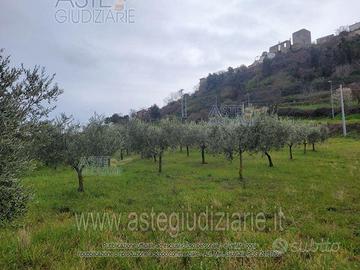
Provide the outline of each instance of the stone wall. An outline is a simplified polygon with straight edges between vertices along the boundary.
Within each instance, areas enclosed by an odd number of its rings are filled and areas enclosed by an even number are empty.
[[[285,53],[289,51],[291,47],[291,43],[290,40],[286,40],[286,41],[280,43],[271,47],[270,46],[269,52],[272,53],[276,53],[281,52]]]
[[[272,53],[276,53],[280,50],[278,50],[278,45],[273,45],[275,46],[270,47],[269,52]]]
[[[316,42],[318,45],[321,44],[323,44],[329,42],[333,37],[334,39],[334,35],[333,34],[331,35],[325,36],[317,39]]]

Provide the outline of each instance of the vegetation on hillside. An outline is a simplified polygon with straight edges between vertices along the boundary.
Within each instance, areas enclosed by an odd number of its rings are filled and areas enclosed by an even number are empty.
[[[334,87],[338,87],[340,83],[350,86],[353,90],[354,99],[359,101],[360,91],[360,36],[351,36],[346,31],[324,44],[311,46],[310,48],[292,49],[287,53],[278,53],[275,58],[271,59],[266,58],[261,64],[247,67],[243,65],[236,68],[229,67],[227,71],[212,73],[200,81],[199,89],[189,97],[188,113],[191,120],[207,119],[209,110],[217,98],[219,104],[237,104],[249,102],[258,106],[268,106],[276,109],[280,107],[289,107],[306,104],[330,103],[330,97],[329,93],[330,85],[329,81],[332,81]],[[168,104],[161,109],[162,115],[180,115],[181,109],[180,101],[171,99]],[[308,110],[303,116],[311,114],[312,110]],[[329,115],[328,112],[322,112],[322,116]],[[292,113],[283,111],[284,116]]]

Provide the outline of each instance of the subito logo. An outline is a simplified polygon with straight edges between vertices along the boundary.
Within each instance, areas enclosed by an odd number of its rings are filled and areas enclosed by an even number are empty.
[[[288,242],[286,240],[279,238],[275,240],[272,245],[273,250],[278,252],[282,254],[286,253],[288,250]]]

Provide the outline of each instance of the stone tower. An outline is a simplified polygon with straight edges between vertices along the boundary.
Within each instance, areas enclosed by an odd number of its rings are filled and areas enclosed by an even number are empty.
[[[293,43],[294,47],[298,48],[302,48],[309,47],[311,44],[311,32],[305,29],[302,29],[294,33],[293,34]]]

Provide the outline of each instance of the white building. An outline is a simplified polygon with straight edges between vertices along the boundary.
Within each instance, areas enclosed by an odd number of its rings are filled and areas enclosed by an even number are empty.
[[[349,28],[350,32],[358,30],[360,30],[360,22],[359,22],[357,23],[356,23],[352,25],[349,26]]]

